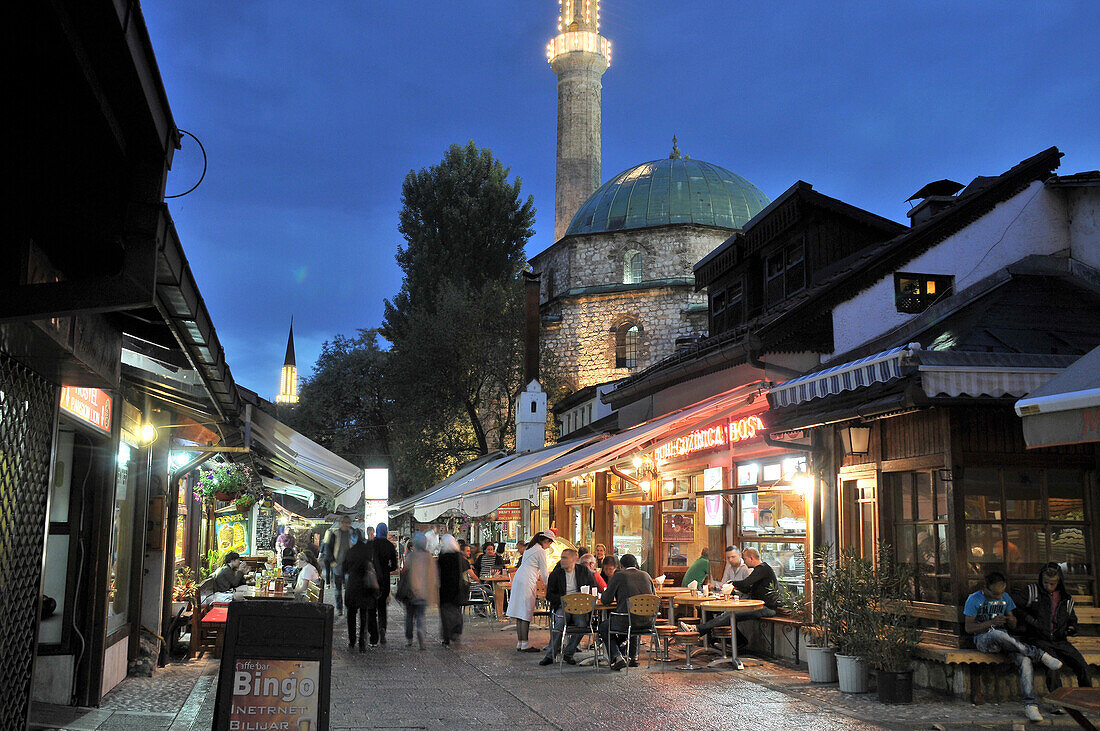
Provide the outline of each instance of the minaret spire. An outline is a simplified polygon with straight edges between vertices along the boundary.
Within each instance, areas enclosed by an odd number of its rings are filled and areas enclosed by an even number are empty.
[[[293,315],[291,319],[284,366],[296,366],[294,345],[293,328]]]
[[[601,183],[601,127],[602,75],[608,68],[611,56],[611,43],[599,34],[600,0],[559,0],[559,34],[547,44],[547,58],[558,78],[557,158],[555,212],[555,241],[564,236],[573,216]]]
[[[281,370],[280,390],[276,397],[276,404],[294,405],[298,403],[298,379],[294,347],[293,332],[293,318],[292,316],[289,332],[286,353],[283,366]]]

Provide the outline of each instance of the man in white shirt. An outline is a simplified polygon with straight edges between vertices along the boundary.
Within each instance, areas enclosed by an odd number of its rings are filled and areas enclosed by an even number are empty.
[[[725,553],[725,566],[720,584],[724,584],[742,580],[748,577],[751,572],[742,559],[740,550],[735,546],[726,546]]]

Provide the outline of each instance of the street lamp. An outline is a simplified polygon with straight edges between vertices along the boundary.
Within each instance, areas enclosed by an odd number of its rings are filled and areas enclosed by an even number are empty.
[[[157,428],[151,423],[148,422],[142,425],[140,433],[140,439],[143,444],[148,445],[156,441],[158,434]]]

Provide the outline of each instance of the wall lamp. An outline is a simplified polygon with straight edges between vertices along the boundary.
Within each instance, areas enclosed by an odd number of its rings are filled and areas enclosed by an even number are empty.
[[[840,429],[840,435],[845,455],[866,455],[869,451],[869,445],[871,428],[869,426],[855,425],[851,425]]]

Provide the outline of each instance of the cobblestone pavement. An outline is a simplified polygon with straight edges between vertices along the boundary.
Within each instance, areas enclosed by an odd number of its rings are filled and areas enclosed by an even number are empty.
[[[743,673],[711,669],[688,674],[657,663],[620,673],[581,667],[537,666],[540,655],[516,653],[514,632],[500,632],[498,623],[467,619],[465,640],[459,648],[444,648],[437,642],[438,614],[429,611],[429,643],[425,652],[404,646],[402,608],[391,603],[389,644],[360,653],[347,649],[345,619],[338,616],[333,652],[331,722],[332,729],[386,728],[391,729],[667,729],[840,730],[887,729],[1022,728],[1021,706],[1011,703],[976,706],[919,690],[912,706],[883,706],[871,695],[844,695],[833,685],[812,685],[804,672],[748,657]],[[92,711],[36,705],[32,728],[180,730],[209,728],[215,701],[216,661],[206,659],[161,668],[154,678],[129,678],[107,696],[102,708]],[[1047,726],[1074,727],[1069,718],[1048,717]],[[545,645],[549,632],[533,630],[532,642]]]

